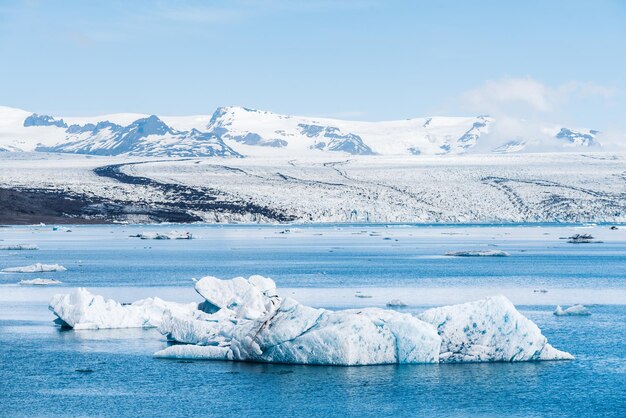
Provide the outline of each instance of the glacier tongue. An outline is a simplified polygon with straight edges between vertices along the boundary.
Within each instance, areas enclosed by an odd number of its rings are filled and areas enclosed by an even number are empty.
[[[207,300],[202,305],[165,302],[157,298],[142,300],[126,306],[79,289],[68,295],[56,295],[51,302],[50,308],[64,323],[77,329],[136,327],[156,327],[170,340],[178,343],[155,353],[155,357],[330,365],[358,365],[457,362],[514,361],[573,359],[571,355],[552,348],[536,325],[517,311],[510,301],[501,295],[470,303],[431,309],[417,316],[376,308],[335,311],[308,307],[292,299],[278,296],[274,281],[260,276],[252,276],[247,279],[240,277],[228,281],[207,276],[195,283],[196,291]]]

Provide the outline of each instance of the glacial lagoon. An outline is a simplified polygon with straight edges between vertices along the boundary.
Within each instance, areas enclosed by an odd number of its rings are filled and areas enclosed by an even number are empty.
[[[39,251],[0,251],[0,269],[43,263],[63,265],[68,271],[0,274],[0,336],[4,351],[0,368],[3,377],[0,415],[127,415],[148,414],[157,416],[220,415],[274,416],[355,414],[388,415],[520,415],[622,415],[626,408],[626,350],[622,341],[626,332],[626,228],[611,230],[608,225],[487,225],[465,226],[428,225],[216,226],[201,225],[14,227],[0,228],[0,245],[31,244],[39,246]],[[209,275],[225,278],[256,274],[272,277],[287,294],[311,306],[333,309],[372,306],[382,307],[397,298],[408,306],[393,309],[415,314],[433,306],[464,302],[495,294],[507,295],[521,312],[536,323],[554,346],[576,355],[575,361],[546,362],[329,367],[154,359],[152,354],[166,346],[165,338],[153,329],[66,331],[54,326],[47,307],[50,296],[80,286],[127,303],[150,295],[177,301],[201,301],[192,289],[191,279]],[[191,240],[141,240],[132,234],[189,230],[195,237]],[[567,306],[584,303],[593,315],[581,317],[557,317],[552,314],[557,304]],[[448,251],[506,250],[510,257],[449,257]],[[563,239],[577,233],[590,233],[603,243],[572,244]],[[51,286],[24,286],[16,283],[34,277],[60,280],[63,284]]]

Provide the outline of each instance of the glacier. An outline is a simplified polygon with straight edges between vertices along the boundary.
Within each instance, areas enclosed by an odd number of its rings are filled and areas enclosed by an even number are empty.
[[[72,293],[55,295],[49,305],[60,324],[78,329],[124,328],[133,327],[156,327],[173,344],[155,353],[156,358],[200,359],[299,364],[352,366],[357,365],[462,362],[503,362],[574,359],[572,355],[553,348],[535,324],[518,312],[507,298],[498,296],[464,304],[431,309],[417,315],[376,308],[352,309],[336,311],[306,306],[291,298],[280,295],[273,280],[262,276],[238,277],[227,281],[208,276],[195,282],[195,289],[205,300],[201,303],[180,304],[149,298],[126,305],[92,294],[82,287]]]
[[[7,205],[1,214],[10,218],[5,222],[26,223],[82,223],[87,221],[145,223],[171,222],[242,223],[405,223],[626,222],[626,182],[616,181],[626,170],[626,154],[582,154],[484,155],[400,157],[360,156],[350,158],[294,159],[188,159],[155,161],[146,159],[130,161],[107,157],[31,154],[20,155],[0,153],[0,187],[16,197],[4,200]],[[33,214],[27,217],[15,213]]]

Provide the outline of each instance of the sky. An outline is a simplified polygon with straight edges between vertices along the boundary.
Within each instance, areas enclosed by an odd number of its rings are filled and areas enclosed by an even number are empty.
[[[280,113],[364,120],[387,120],[436,115],[478,115],[545,120],[598,129],[626,131],[626,2],[621,0],[567,1],[470,1],[318,0],[148,1],[0,0],[0,104],[53,115],[76,116],[131,112],[165,115],[208,114],[219,106],[238,105]]]

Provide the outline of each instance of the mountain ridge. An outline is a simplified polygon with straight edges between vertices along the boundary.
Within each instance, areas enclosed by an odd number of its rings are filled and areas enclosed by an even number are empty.
[[[115,156],[119,155],[157,157],[300,157],[325,155],[439,155],[468,153],[482,145],[484,137],[488,137],[497,120],[486,115],[471,117],[432,117],[376,122],[349,121],[336,119],[286,115],[236,106],[218,107],[211,115],[162,117],[155,115],[119,114],[97,117],[75,118],[39,114],[0,106],[0,152],[27,151]],[[601,149],[597,130],[575,129],[562,126],[545,126],[542,135],[547,148],[568,150],[577,149]],[[487,152],[504,153],[525,151],[538,139],[515,137],[488,148]]]

